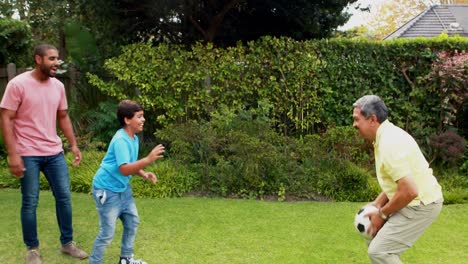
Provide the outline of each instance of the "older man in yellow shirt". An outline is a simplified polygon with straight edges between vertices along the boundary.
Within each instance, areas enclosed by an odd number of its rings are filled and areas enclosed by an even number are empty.
[[[418,145],[411,135],[387,120],[388,110],[384,102],[376,95],[366,95],[356,101],[353,105],[353,127],[359,130],[359,135],[365,139],[373,142],[377,178],[382,191],[378,197],[373,201],[374,205],[379,208],[378,212],[369,214],[375,236],[373,240],[369,242],[368,254],[372,263],[401,263],[400,256],[403,252],[409,249],[438,216],[442,208],[443,198],[441,189]]]

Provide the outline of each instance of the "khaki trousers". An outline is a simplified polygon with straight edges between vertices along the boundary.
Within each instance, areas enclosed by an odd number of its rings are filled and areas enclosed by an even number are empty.
[[[422,204],[418,206],[406,207],[402,209],[390,217],[384,225],[379,231],[374,239],[369,242],[368,247],[368,255],[372,264],[396,264],[401,263],[400,256],[403,252],[410,248],[438,216],[442,208],[443,199],[427,205]]]

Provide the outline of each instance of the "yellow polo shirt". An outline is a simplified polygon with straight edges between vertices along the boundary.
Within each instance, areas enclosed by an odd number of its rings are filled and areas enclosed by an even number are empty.
[[[376,172],[379,184],[390,200],[397,191],[397,181],[402,178],[407,176],[411,176],[416,184],[418,189],[418,196],[407,206],[419,206],[421,202],[426,205],[441,199],[442,195],[441,187],[434,176],[431,168],[422,153],[418,145],[410,134],[386,120],[378,128],[374,145]]]

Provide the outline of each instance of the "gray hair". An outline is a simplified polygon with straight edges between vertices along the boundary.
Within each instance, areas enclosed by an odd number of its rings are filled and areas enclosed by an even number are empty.
[[[361,109],[360,110],[362,115],[367,119],[372,115],[376,115],[377,119],[379,123],[383,123],[387,119],[388,115],[388,110],[385,104],[381,98],[375,95],[365,95],[357,100],[353,105],[353,107]]]

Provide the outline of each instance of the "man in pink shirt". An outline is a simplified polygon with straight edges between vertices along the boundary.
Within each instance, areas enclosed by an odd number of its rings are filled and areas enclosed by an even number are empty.
[[[41,170],[48,181],[56,201],[56,212],[58,224],[60,231],[61,251],[75,258],[84,259],[88,257],[87,253],[77,247],[73,241],[72,212],[68,166],[64,157],[62,143],[56,128],[57,124],[72,146],[71,150],[75,157],[73,165],[77,166],[81,160],[81,154],[76,141],[70,119],[67,113],[67,103],[64,85],[55,78],[59,64],[58,50],[53,46],[45,44],[36,47],[34,51],[35,67],[32,71],[25,72],[15,77],[8,83],[3,97],[0,104],[1,116],[1,125],[9,159],[9,165],[11,173],[20,179],[22,196],[21,219],[24,242],[27,248],[26,263],[42,263],[38,249],[39,245],[37,227],[36,210],[39,198],[39,178]]]

